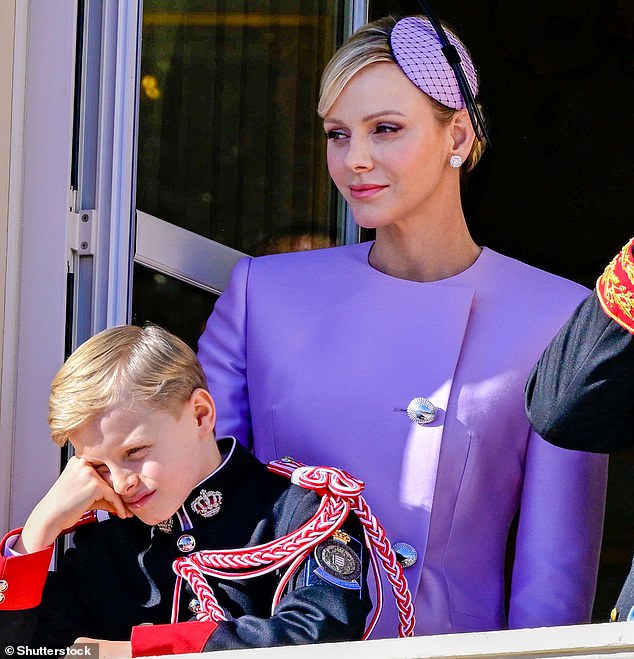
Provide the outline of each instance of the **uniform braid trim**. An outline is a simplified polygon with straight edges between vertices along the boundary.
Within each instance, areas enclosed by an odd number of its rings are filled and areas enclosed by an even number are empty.
[[[173,568],[178,577],[175,589],[172,622],[177,622],[179,594],[182,578],[188,582],[200,603],[199,620],[211,620],[218,622],[227,619],[204,575],[226,580],[247,579],[263,575],[289,565],[276,592],[272,606],[272,611],[281,598],[284,588],[299,567],[315,547],[328,538],[343,525],[350,511],[355,511],[364,528],[368,547],[373,557],[372,564],[376,569],[376,556],[383,566],[395,597],[399,615],[399,636],[413,636],[415,622],[413,601],[404,574],[384,530],[361,495],[364,483],[340,469],[329,467],[307,467],[290,459],[268,463],[269,471],[288,477],[299,486],[316,491],[322,498],[316,514],[298,529],[282,537],[258,546],[233,550],[211,550],[198,552],[174,560]],[[377,609],[363,638],[368,637],[380,614],[382,596],[379,591]],[[380,590],[380,575],[375,573],[375,580]]]
[[[603,273],[598,279],[596,288],[598,297],[605,313],[627,331],[634,334],[634,258],[632,252],[634,238],[632,238],[620,251],[608,265]]]

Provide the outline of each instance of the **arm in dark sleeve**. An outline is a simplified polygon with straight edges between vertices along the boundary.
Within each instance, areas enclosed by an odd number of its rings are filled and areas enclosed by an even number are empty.
[[[365,620],[372,606],[366,581],[368,562],[361,524],[355,516],[351,516],[342,529],[350,539],[341,556],[350,556],[347,551],[357,553],[361,570],[359,575],[355,575],[359,588],[342,587],[314,575],[315,557],[321,546],[317,547],[305,561],[290,589],[282,598],[270,617],[245,615],[217,623],[180,623],[173,625],[156,625],[152,627],[134,627],[132,635],[132,652],[134,656],[292,645],[361,639],[365,628]],[[304,491],[289,517],[282,512],[283,528],[278,528],[278,537],[300,526],[315,513],[317,497],[312,491]],[[347,586],[355,586],[347,573],[342,581],[348,580]],[[257,579],[250,581],[253,586]]]
[[[547,348],[532,372],[526,387],[526,408],[530,421],[537,433],[551,443],[565,448],[597,452],[610,452],[634,443],[633,425],[634,419],[634,336],[623,326],[607,315],[595,291],[579,307]]]
[[[360,589],[349,589],[314,576],[315,554],[319,552],[321,545],[317,547],[304,564],[293,589],[282,597],[271,618],[261,618],[247,615],[221,623],[203,648],[207,651],[212,650],[304,644],[322,642],[332,642],[361,639],[364,631],[366,618],[372,607],[367,582],[368,555],[364,542],[362,527],[357,517],[352,512],[342,530],[352,539],[345,550],[357,554],[361,565],[361,573],[358,578]],[[312,492],[306,492],[296,509],[286,532],[296,529],[315,512],[315,498]]]
[[[0,603],[0,640],[6,645],[27,645],[60,649],[69,647],[78,636],[103,637],[100,629],[89,622],[94,619],[83,598],[83,594],[96,588],[95,581],[91,578],[96,555],[89,550],[68,549],[58,562],[56,571],[48,571],[54,545],[40,551],[22,555],[8,556],[5,547],[6,541],[20,532],[18,530],[7,535],[0,546],[0,586],[4,581],[4,597]],[[94,528],[87,528],[77,532],[74,539],[93,534]],[[104,609],[109,609],[106,601]]]
[[[38,611],[52,553],[52,546],[41,551],[19,556],[6,555],[5,546],[7,542],[20,534],[21,528],[7,534],[0,544],[0,643],[4,646],[26,644],[32,639],[35,633],[38,617]]]

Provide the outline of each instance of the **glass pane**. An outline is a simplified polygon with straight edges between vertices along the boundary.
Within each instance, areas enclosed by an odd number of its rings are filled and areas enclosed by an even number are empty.
[[[218,296],[164,274],[136,264],[134,268],[134,281],[132,307],[132,324],[141,325],[152,322],[170,331],[185,341],[193,350],[197,352],[197,343]]]
[[[336,201],[325,165],[325,143],[321,122],[315,112],[320,73],[336,46],[340,3],[329,0],[225,0],[144,0],[142,46],[137,193],[137,208],[213,240],[250,254],[319,247],[336,242]]]

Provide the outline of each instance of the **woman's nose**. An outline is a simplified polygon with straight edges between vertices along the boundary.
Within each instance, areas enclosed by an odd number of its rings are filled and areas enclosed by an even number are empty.
[[[360,137],[351,137],[349,143],[349,147],[345,157],[345,164],[351,171],[355,172],[370,171],[373,167],[373,161],[371,152],[367,141]]]

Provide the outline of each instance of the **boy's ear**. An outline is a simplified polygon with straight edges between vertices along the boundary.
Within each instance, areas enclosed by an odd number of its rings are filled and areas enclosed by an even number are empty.
[[[192,394],[190,401],[199,430],[204,433],[213,433],[215,425],[216,415],[215,404],[210,394],[206,389],[198,388]]]

